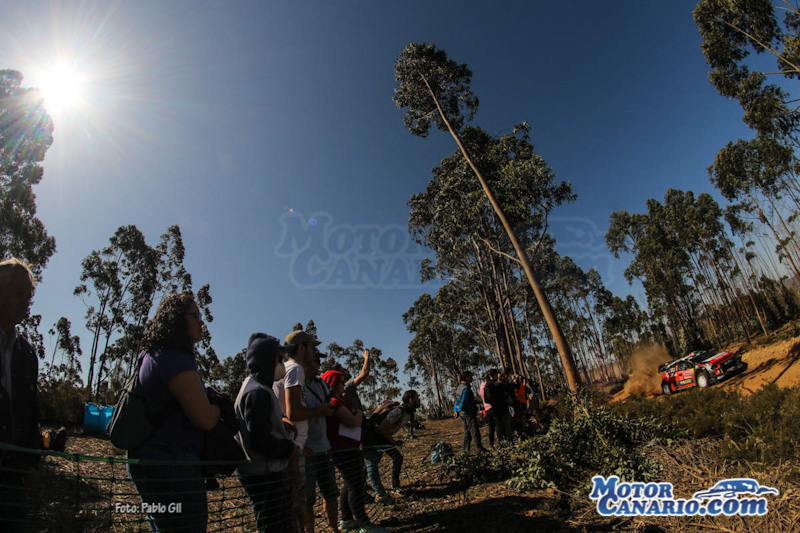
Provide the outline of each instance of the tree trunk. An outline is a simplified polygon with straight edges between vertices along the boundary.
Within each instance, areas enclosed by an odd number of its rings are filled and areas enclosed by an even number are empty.
[[[445,115],[437,98],[426,79],[422,77],[430,95],[433,99],[441,117],[457,144],[465,159],[474,172],[510,239],[524,270],[542,312],[544,318],[550,330],[561,360],[568,384],[571,391],[576,392],[581,382],[577,372],[570,348],[546,295],[538,283],[526,253],[510,225],[501,207],[490,190],[486,181],[466,150],[459,136],[453,129],[449,121]]]

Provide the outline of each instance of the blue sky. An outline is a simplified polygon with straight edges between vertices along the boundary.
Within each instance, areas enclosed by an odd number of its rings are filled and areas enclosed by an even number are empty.
[[[561,250],[586,268],[596,267],[615,294],[641,293],[622,278],[627,262],[613,259],[603,245],[609,216],[615,210],[644,211],[646,198],[662,199],[668,187],[713,193],[705,170],[725,142],[748,136],[738,105],[719,96],[709,83],[690,1],[506,2],[496,5],[485,2],[201,2],[197,1],[47,2],[30,0],[0,3],[0,19],[7,21],[0,37],[0,67],[21,70],[32,86],[39,71],[60,58],[73,61],[85,74],[84,104],[55,115],[55,140],[44,163],[45,177],[36,190],[39,215],[58,245],[37,291],[33,312],[43,314],[44,331],[62,315],[70,319],[87,352],[91,336],[82,328],[85,305],[71,293],[79,280],[81,259],[105,245],[118,226],[135,223],[153,245],[170,224],[180,224],[195,285],[210,284],[216,320],[209,326],[220,358],[237,353],[254,330],[285,337],[294,323],[315,319],[321,340],[346,345],[358,337],[404,364],[410,338],[400,317],[421,293],[434,290],[394,273],[351,281],[334,274],[338,264],[370,268],[413,265],[423,255],[403,241],[410,195],[424,190],[434,166],[456,148],[450,137],[435,131],[426,140],[409,135],[392,100],[394,60],[407,43],[421,41],[437,45],[456,61],[469,63],[480,104],[474,123],[493,133],[505,133],[522,120],[531,123],[533,143],[560,180],[571,181],[578,200],[554,213],[553,228]],[[306,257],[290,243],[316,234]],[[318,239],[336,226],[338,241]],[[359,249],[357,238],[376,239]],[[321,272],[328,280],[318,283],[311,274]]]

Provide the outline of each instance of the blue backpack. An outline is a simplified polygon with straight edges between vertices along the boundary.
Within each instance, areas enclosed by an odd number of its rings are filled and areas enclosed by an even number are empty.
[[[453,457],[453,451],[452,446],[448,443],[443,441],[438,443],[433,447],[431,457],[431,465],[441,464],[445,462],[449,458]]]

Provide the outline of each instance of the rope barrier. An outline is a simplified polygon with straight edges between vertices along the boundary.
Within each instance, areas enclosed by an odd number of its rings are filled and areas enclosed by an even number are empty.
[[[177,461],[94,456],[75,453],[27,449],[0,442],[0,457],[7,458],[0,467],[0,494],[15,492],[25,496],[17,501],[6,501],[6,508],[28,508],[28,521],[30,530],[149,531],[148,515],[168,525],[169,531],[191,531],[207,527],[207,531],[256,531],[258,525],[267,523],[277,531],[291,531],[292,522],[300,519],[289,515],[288,509],[304,509],[304,502],[290,501],[288,496],[293,493],[305,494],[305,477],[289,477],[288,472],[266,473],[262,476],[242,475],[218,476],[216,488],[206,489],[207,480],[200,472],[201,466],[237,464],[229,461]],[[374,501],[363,493],[368,484],[365,454],[378,466],[378,475],[386,486],[394,473],[397,482],[402,471],[406,482],[418,483],[427,476],[416,466],[413,481],[406,470],[392,470],[394,461],[380,460],[385,455],[393,455],[397,449],[392,446],[373,446],[357,452],[345,450],[303,456],[306,461],[330,458],[335,466],[336,487],[344,495],[355,493],[355,499],[361,497],[366,515],[360,518],[376,524],[390,507]],[[317,486],[313,510],[315,531],[331,531],[323,499]],[[33,472],[13,465],[34,457],[39,458],[39,468]],[[339,520],[350,519],[349,513],[339,510]],[[22,480],[27,476],[36,479],[32,486]],[[297,485],[297,491],[289,490],[292,484]],[[133,472],[136,481],[132,480],[129,471]],[[147,505],[141,500],[144,493]]]

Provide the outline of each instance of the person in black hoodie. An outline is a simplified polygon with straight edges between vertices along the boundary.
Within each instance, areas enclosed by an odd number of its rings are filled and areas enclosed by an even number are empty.
[[[278,339],[263,333],[254,333],[249,340],[246,355],[246,361],[250,374],[243,383],[235,402],[235,411],[240,424],[240,432],[237,437],[249,461],[238,468],[238,477],[251,501],[259,532],[289,531],[291,526],[284,475],[288,461],[299,452],[287,432],[292,427],[283,420],[278,400],[272,389],[273,382],[283,377],[283,348]]]

